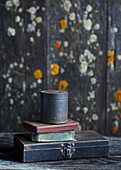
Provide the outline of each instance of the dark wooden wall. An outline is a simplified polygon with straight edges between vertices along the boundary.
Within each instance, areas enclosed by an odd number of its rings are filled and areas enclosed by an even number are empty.
[[[86,130],[93,129],[102,134],[113,135],[121,135],[121,127],[120,123],[121,115],[121,88],[120,79],[121,45],[120,41],[121,33],[120,25],[121,15],[121,0],[112,1],[114,0],[86,0],[37,0],[33,1],[31,0],[0,0],[0,61],[1,67],[0,71],[1,75],[1,118],[0,123],[1,127],[1,131],[23,131],[22,124],[22,120],[32,120],[39,119],[40,113],[40,91],[43,89],[52,89],[67,90],[69,93],[69,117],[80,122],[79,130],[86,129]]]

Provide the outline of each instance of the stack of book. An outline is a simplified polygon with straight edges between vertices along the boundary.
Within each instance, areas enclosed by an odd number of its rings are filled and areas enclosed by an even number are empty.
[[[23,127],[29,131],[30,133],[29,137],[31,141],[38,142],[49,142],[66,141],[72,141],[76,140],[75,137],[75,129],[77,129],[79,124],[78,122],[70,119],[68,119],[67,123],[63,124],[56,125],[54,124],[46,124],[42,123],[39,121],[24,121],[23,123]]]

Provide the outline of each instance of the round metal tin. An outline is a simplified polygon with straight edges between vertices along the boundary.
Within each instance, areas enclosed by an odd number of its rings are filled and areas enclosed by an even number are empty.
[[[64,91],[54,90],[45,90],[41,91],[41,118],[40,116],[41,122],[45,123],[54,124],[62,124],[67,122],[68,118],[68,92]]]

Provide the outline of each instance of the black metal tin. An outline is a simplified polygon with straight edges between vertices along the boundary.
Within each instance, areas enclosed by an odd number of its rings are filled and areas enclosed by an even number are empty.
[[[62,124],[67,122],[68,118],[68,92],[64,91],[54,90],[43,90],[45,91],[41,91],[41,116],[40,118],[41,122],[45,123],[54,124]]]

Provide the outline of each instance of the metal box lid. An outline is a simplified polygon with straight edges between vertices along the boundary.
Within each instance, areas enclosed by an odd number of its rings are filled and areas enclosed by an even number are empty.
[[[41,97],[47,99],[61,99],[68,98],[68,92],[67,91],[53,90],[44,90],[42,91],[41,92]]]
[[[30,139],[28,135],[29,134],[18,135],[14,135],[18,138],[21,139],[22,146],[24,143],[24,145],[23,149],[25,150],[38,149],[55,148],[55,149],[61,146],[60,145],[60,144],[71,143],[75,143],[75,148],[80,148],[86,146],[94,147],[94,145],[98,146],[103,145],[108,145],[109,143],[109,141],[105,138],[99,134],[94,131],[83,131],[81,132],[76,134],[76,139],[75,141],[65,142],[66,141],[62,142],[63,141],[59,142],[54,142],[42,143],[38,143],[30,141]]]

